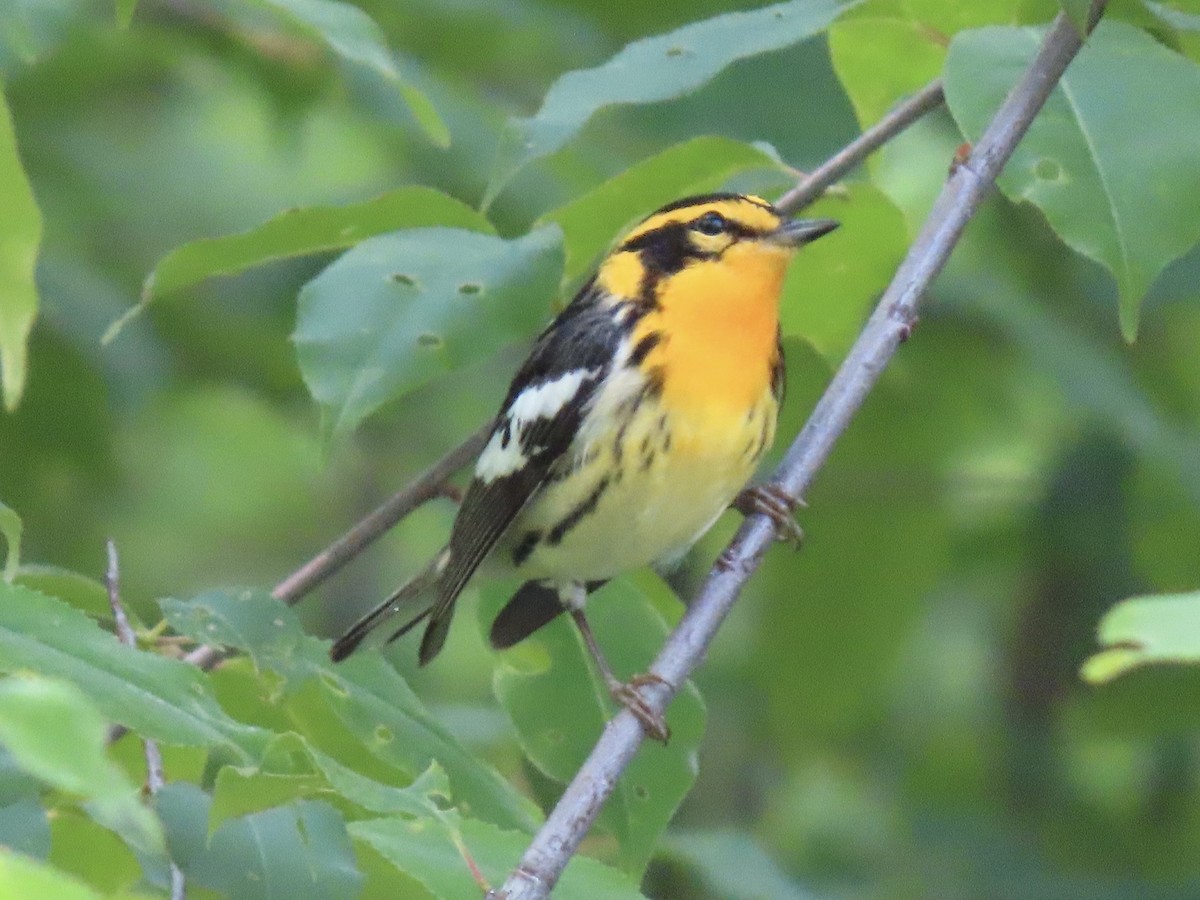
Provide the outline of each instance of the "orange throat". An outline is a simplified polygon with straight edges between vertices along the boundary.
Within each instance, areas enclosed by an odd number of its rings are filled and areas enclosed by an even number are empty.
[[[667,408],[708,418],[743,414],[758,405],[770,391],[772,370],[777,354],[779,296],[790,253],[781,248],[733,247],[720,262],[692,264],[669,279],[658,297],[659,308],[639,323],[634,335],[634,344],[643,335],[659,330],[665,337],[646,361],[647,368],[660,367],[663,377],[663,403]]]

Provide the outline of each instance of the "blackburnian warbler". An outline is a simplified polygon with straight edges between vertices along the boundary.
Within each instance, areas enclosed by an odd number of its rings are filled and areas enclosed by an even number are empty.
[[[424,665],[443,647],[458,596],[479,567],[513,571],[527,579],[496,618],[489,637],[496,648],[512,646],[566,610],[571,613],[613,697],[636,713],[650,735],[665,739],[665,724],[644,705],[636,688],[618,681],[596,644],[583,612],[585,597],[613,576],[647,564],[670,568],[741,492],[773,438],[785,380],[777,308],[788,262],[798,248],[837,227],[832,220],[788,220],[768,202],[752,195],[714,194],[681,200],[659,209],[622,237],[595,274],[540,336],[512,382],[453,525],[449,543],[422,572],[358,622],[331,647],[334,661],[350,655],[369,631],[422,598],[429,598],[390,638],[395,639],[428,617],[418,656]],[[795,528],[785,497],[751,493],[750,505]]]

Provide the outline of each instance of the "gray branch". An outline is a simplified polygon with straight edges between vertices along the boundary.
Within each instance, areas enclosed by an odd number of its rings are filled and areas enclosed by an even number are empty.
[[[790,496],[799,498],[812,481],[898,347],[911,331],[922,295],[941,270],[965,228],[1018,143],[1081,46],[1081,36],[1065,15],[1057,16],[1025,74],[1006,99],[967,159],[955,168],[917,238],[864,329],[775,474],[774,481]],[[624,709],[608,723],[598,742],[503,887],[488,894],[494,900],[539,900],[547,897],[643,740],[642,727],[631,713]],[[725,564],[714,568],[649,671],[664,681],[641,688],[650,708],[662,713],[678,688],[705,657],[708,646],[749,576],[754,572],[776,536],[771,521],[761,514],[747,518],[722,556]],[[1106,0],[1094,0],[1092,22],[1102,13]]]

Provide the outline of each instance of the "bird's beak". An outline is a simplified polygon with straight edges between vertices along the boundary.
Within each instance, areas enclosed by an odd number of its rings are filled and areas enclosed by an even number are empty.
[[[782,246],[796,248],[813,241],[829,233],[839,227],[840,223],[836,220],[826,219],[793,219],[785,222],[778,228],[766,236],[767,240]]]

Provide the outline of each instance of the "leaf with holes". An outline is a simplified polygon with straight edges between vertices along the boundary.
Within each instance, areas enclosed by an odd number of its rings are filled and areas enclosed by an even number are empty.
[[[1098,639],[1103,649],[1084,662],[1081,672],[1083,679],[1096,684],[1107,682],[1137,667],[1157,663],[1200,664],[1200,591],[1182,594],[1135,597],[1120,602],[1105,614],[1100,624]]]
[[[173,249],[159,261],[143,283],[140,301],[107,329],[101,341],[112,341],[127,321],[158,298],[183,290],[211,277],[235,274],[254,266],[281,259],[348,248],[369,237],[401,229],[442,225],[491,233],[493,229],[486,218],[462,202],[432,188],[407,185],[363,202],[336,206],[315,206],[290,209],[247,231],[189,242]]]
[[[532,161],[556,152],[575,137],[595,112],[609,105],[654,103],[684,95],[703,86],[726,67],[741,59],[791,46],[825,29],[843,10],[856,4],[857,0],[794,0],[759,9],[728,13],[683,26],[672,32],[632,42],[599,67],[565,73],[551,86],[538,113],[534,117],[510,120],[501,136],[496,161],[483,202],[487,207],[519,170]]]
[[[1121,22],[1104,22],[1094,31],[1008,163],[998,183],[1009,198],[1033,202],[1068,246],[1104,265],[1117,280],[1122,332],[1129,341],[1136,336],[1141,300],[1160,271],[1200,241],[1200,86],[1200,67],[1167,49],[1147,34]],[[976,140],[1040,44],[1044,30],[1032,28],[990,28],[958,34],[951,46],[946,65],[946,95],[952,113],[969,140]]]
[[[338,439],[347,434],[374,410],[440,375],[487,357],[507,344],[530,335],[545,322],[562,273],[563,257],[560,229],[549,226],[510,241],[480,233],[444,228],[417,229],[368,239],[342,256],[302,289],[294,339],[304,380],[325,414],[327,435]]]

